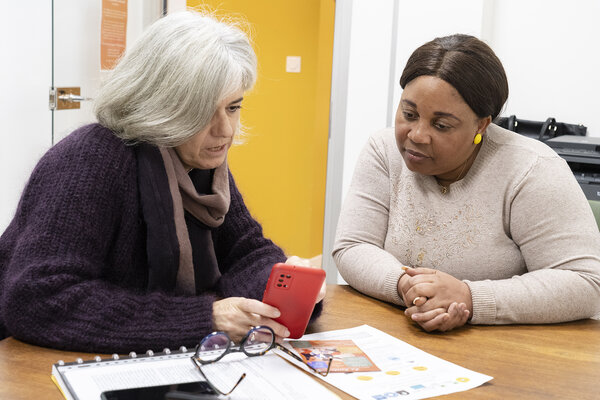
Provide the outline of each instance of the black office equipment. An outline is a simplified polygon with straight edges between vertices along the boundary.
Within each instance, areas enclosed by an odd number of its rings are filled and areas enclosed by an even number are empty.
[[[600,137],[594,137],[566,135],[548,139],[545,143],[554,149],[560,157],[566,160],[583,190],[588,200],[600,200]]]
[[[545,141],[552,138],[564,135],[586,136],[587,132],[587,127],[581,124],[573,124],[561,122],[557,122],[555,118],[550,117],[543,121],[526,120],[518,118],[513,114],[508,117],[500,117],[494,122],[498,125],[504,128],[518,133],[525,136],[537,139],[541,141]]]

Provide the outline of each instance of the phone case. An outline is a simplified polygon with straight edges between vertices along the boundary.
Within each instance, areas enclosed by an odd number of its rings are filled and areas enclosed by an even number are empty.
[[[282,315],[275,320],[288,328],[290,332],[290,338],[296,339],[301,337],[304,333],[315,305],[316,300],[326,275],[323,269],[277,263],[273,267],[263,295],[263,302],[279,309]]]

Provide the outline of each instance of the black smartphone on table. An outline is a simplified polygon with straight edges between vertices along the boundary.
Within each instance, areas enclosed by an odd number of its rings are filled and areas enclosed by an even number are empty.
[[[189,400],[216,399],[218,396],[205,381],[198,381],[189,383],[165,385],[125,389],[102,392],[101,396],[101,400]]]

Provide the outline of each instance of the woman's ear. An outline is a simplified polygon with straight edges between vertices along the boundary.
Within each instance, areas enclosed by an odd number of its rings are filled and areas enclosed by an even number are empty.
[[[486,116],[488,117],[480,118],[478,121],[478,123],[477,132],[483,134],[489,125],[492,121],[492,117],[490,116]]]

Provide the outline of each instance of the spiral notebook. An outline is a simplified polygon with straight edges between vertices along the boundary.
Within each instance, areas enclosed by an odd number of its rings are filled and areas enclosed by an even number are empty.
[[[203,381],[202,377],[190,359],[193,353],[183,347],[176,351],[166,351],[159,353],[149,352],[143,355],[132,353],[124,358],[114,354],[111,358],[102,359],[97,355],[93,360],[69,362],[60,361],[52,366],[52,379],[67,400],[99,400],[102,392],[112,390]],[[230,354],[228,361],[215,363],[210,365],[217,373],[228,374],[237,377],[246,372],[246,377],[228,398],[233,400],[240,399],[274,398],[281,399],[340,399],[316,380],[273,353],[257,357],[247,357],[240,353]]]

